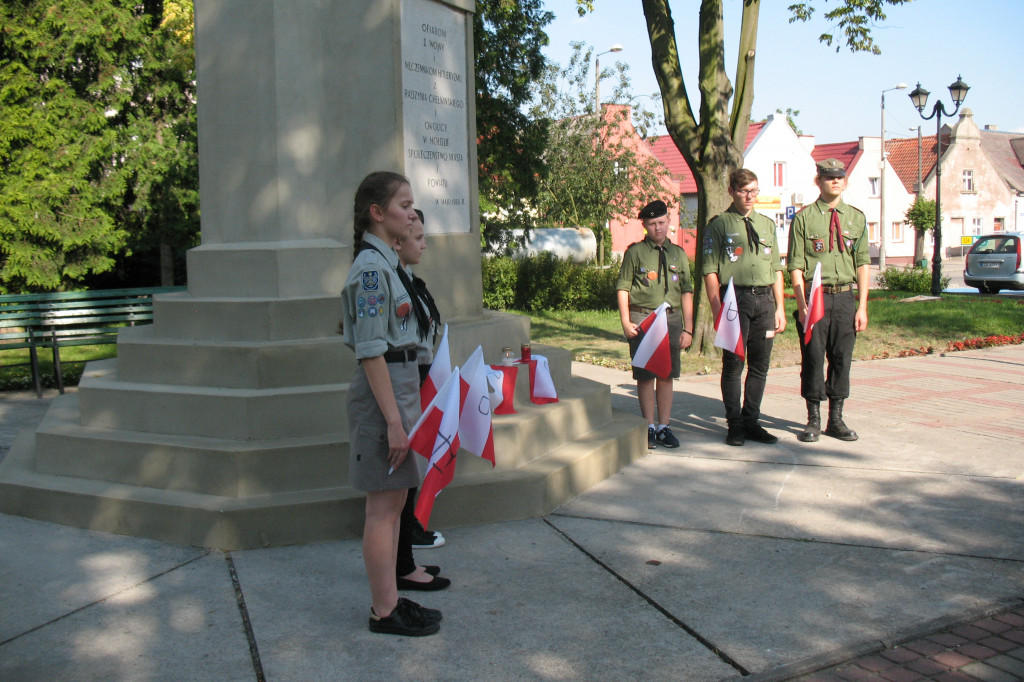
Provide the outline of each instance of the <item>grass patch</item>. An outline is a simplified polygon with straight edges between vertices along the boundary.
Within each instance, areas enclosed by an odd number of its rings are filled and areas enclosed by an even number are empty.
[[[873,290],[869,302],[869,327],[858,336],[853,357],[858,360],[897,356],[929,350],[944,351],[951,343],[986,336],[1019,336],[1024,330],[1024,299],[947,294],[938,300],[902,302],[914,294]],[[618,312],[614,310],[573,312],[548,310],[531,313],[513,311],[531,318],[531,341],[565,348],[571,352],[575,360],[624,369],[629,369],[628,347],[623,338]],[[797,301],[788,297],[785,302],[788,324],[786,330],[775,339],[772,356],[772,367],[799,365],[800,360],[799,345],[792,316]],[[682,374],[718,373],[721,367],[720,356],[703,356],[693,350],[682,353]]]
[[[116,344],[111,344],[90,345],[61,347],[62,380],[65,386],[77,386],[86,363],[90,361],[116,357]],[[17,349],[0,351],[0,391],[19,391],[34,390],[29,349]],[[56,388],[52,352],[48,349],[39,349],[38,356],[41,383],[44,388]]]

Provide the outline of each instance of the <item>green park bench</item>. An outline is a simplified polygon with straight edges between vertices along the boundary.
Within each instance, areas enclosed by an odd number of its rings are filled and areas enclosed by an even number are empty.
[[[111,344],[116,343],[118,331],[121,327],[152,323],[153,294],[181,292],[186,287],[154,287],[144,288],[29,294],[0,295],[0,350],[29,349],[34,384],[38,397],[42,395],[37,349],[48,348],[52,350],[55,380],[59,392],[64,393],[60,356],[60,347]]]

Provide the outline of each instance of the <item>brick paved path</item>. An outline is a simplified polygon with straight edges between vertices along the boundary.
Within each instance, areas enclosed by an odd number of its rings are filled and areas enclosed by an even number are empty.
[[[835,667],[798,678],[802,682],[827,682],[869,680],[887,680],[891,682],[911,682],[917,680],[938,680],[942,681],[979,680],[998,682],[1011,682],[1024,680],[1024,605],[971,623],[963,624],[858,658]]]

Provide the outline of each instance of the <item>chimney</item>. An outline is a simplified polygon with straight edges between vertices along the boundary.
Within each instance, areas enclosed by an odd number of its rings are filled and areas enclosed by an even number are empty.
[[[992,124],[986,124],[984,129],[987,131],[998,131],[999,128],[998,125]]]

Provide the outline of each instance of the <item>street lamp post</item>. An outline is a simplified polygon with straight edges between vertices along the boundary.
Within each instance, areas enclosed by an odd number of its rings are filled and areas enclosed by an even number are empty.
[[[880,199],[879,226],[879,271],[883,272],[886,266],[885,257],[886,226],[885,221],[885,179],[886,171],[885,128],[885,92],[907,88],[907,83],[900,83],[893,87],[883,90],[881,94],[881,146],[880,179],[879,195]]]
[[[937,130],[936,139],[936,193],[935,197],[936,211],[933,239],[932,280],[931,295],[940,297],[941,291],[941,156],[942,151],[941,134],[941,119],[943,115],[952,116],[956,114],[969,89],[959,75],[957,80],[948,87],[955,107],[952,111],[947,112],[942,102],[937,99],[929,116],[923,114],[930,93],[921,87],[919,81],[916,88],[908,95],[924,120],[936,119]]]
[[[605,54],[614,53],[622,51],[623,47],[618,44],[614,44],[607,51],[599,53],[595,56],[595,109],[599,116],[600,114],[600,85],[601,75],[599,58]]]

